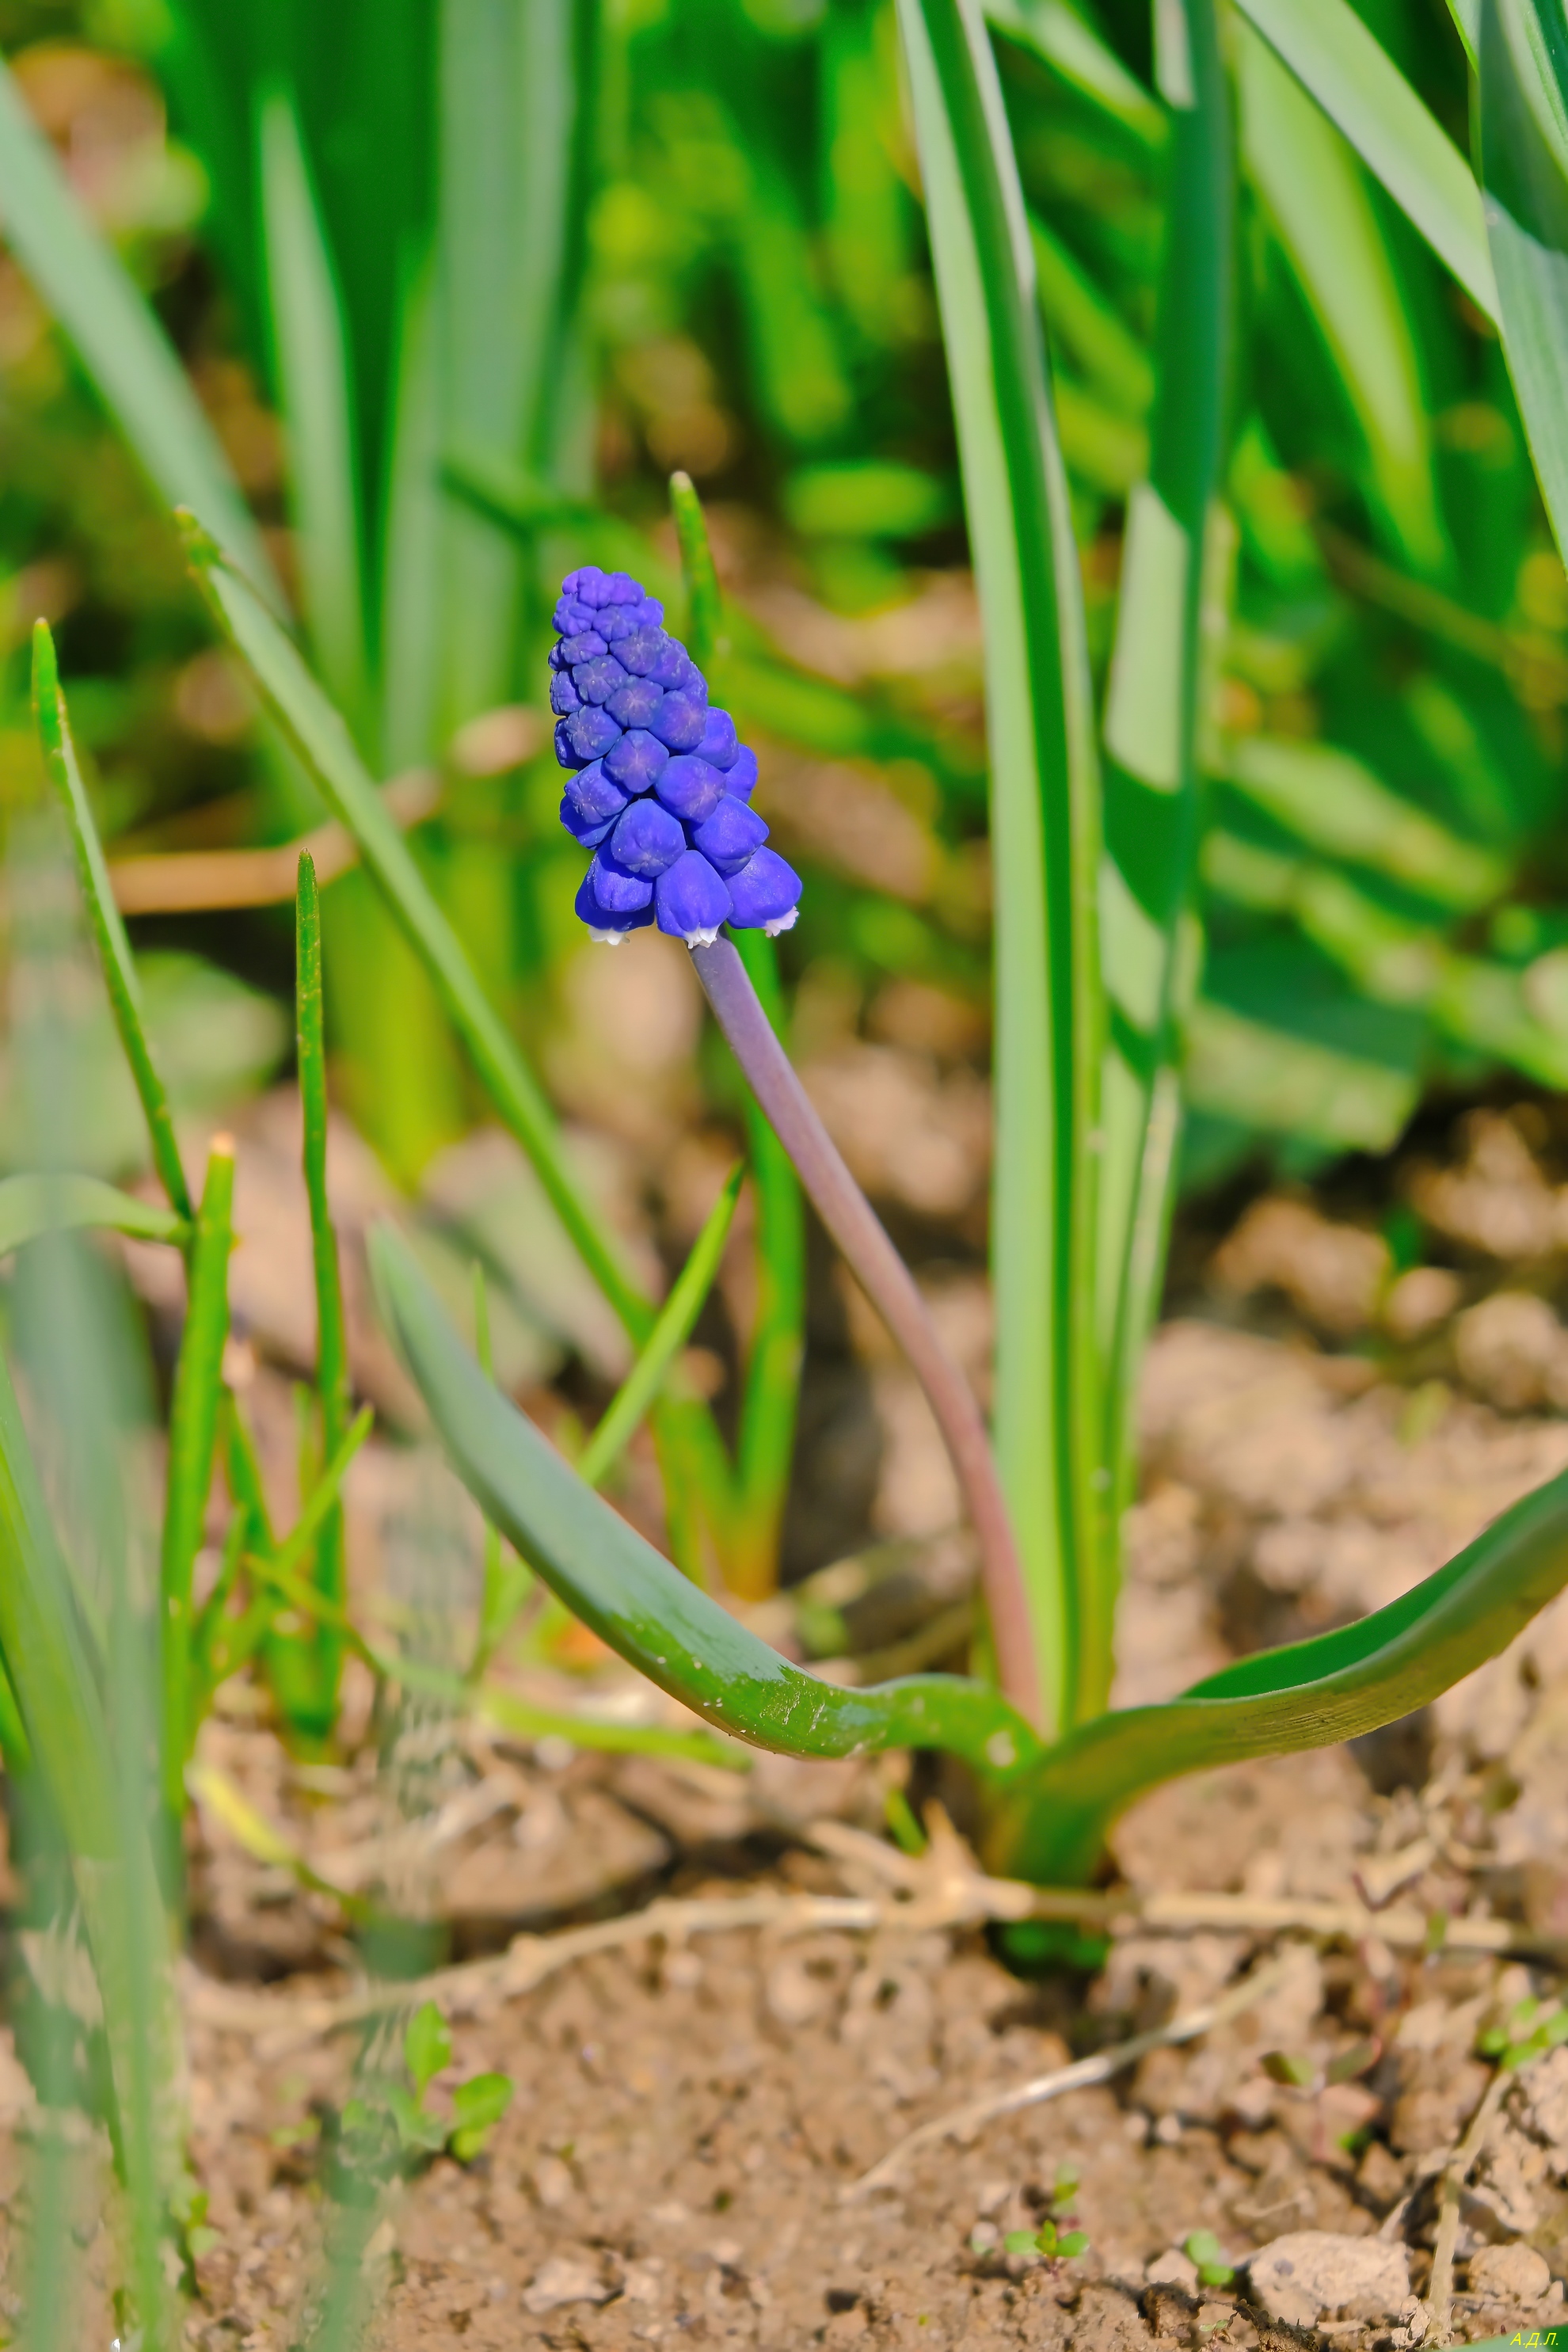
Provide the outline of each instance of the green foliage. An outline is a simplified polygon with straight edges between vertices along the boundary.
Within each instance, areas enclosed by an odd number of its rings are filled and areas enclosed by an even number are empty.
[[[1226,2263],[1219,2242],[1211,2231],[1194,2231],[1184,2240],[1182,2250],[1195,2266],[1199,2284],[1209,2288],[1224,2289],[1235,2284],[1236,2269]]]
[[[437,2004],[426,2000],[415,2013],[404,2032],[403,2055],[407,2081],[389,2080],[369,2086],[343,2107],[341,2128],[345,2157],[360,2172],[383,2175],[411,2169],[446,2148],[462,2164],[479,2156],[510,2104],[514,2085],[506,2074],[494,2072],[474,2075],[451,2086],[449,2115],[430,2106],[426,2095],[436,2076],[450,2067],[453,2053],[449,2033]]]

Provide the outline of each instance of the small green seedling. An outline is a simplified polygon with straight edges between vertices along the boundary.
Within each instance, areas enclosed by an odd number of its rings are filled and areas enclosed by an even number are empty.
[[[1218,2241],[1213,2232],[1200,2230],[1190,2232],[1184,2242],[1182,2250],[1196,2269],[1198,2284],[1215,2289],[1227,2288],[1235,2283],[1236,2269],[1227,2263]]]
[[[1314,2062],[1303,2054],[1276,2050],[1264,2054],[1260,2062],[1264,2073],[1274,2082],[1282,2085],[1300,2089],[1311,2088],[1318,2080],[1318,2070]]]
[[[447,2023],[435,2001],[426,2001],[415,2014],[405,2034],[404,2057],[409,2081],[379,2085],[375,2095],[354,2098],[343,2110],[343,2137],[374,2168],[392,2160],[404,2167],[447,2150],[459,2162],[468,2163],[480,2153],[510,2103],[514,2088],[509,2077],[496,2071],[479,2074],[453,2087],[449,2118],[428,2106],[426,2096],[435,2077],[451,2064],[452,2046]]]
[[[1003,2251],[1009,2255],[1037,2254],[1050,2261],[1069,2261],[1088,2252],[1090,2242],[1086,2232],[1077,2229],[1059,2233],[1055,2219],[1047,2217],[1037,2231],[1009,2231],[1002,2241]]]
[[[1568,2041],[1568,2006],[1541,2002],[1529,1996],[1515,2006],[1505,2021],[1485,2028],[1477,2039],[1477,2054],[1495,2060],[1504,2073],[1515,2071],[1540,2054]]]

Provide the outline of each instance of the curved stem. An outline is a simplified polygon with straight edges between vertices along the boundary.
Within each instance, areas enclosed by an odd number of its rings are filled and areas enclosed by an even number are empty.
[[[921,1384],[948,1449],[981,1549],[983,1582],[1003,1692],[1033,1725],[1040,1722],[1041,1700],[1018,1552],[983,1419],[967,1381],[945,1346],[913,1279],[828,1135],[765,1015],[732,941],[722,939],[690,949],[692,960],[721,1027],[829,1234],[903,1350]]]

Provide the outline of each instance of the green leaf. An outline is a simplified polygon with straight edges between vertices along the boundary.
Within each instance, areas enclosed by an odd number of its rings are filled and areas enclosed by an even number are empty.
[[[501,1117],[525,1148],[567,1234],[634,1339],[644,1342],[654,1326],[654,1311],[624,1268],[567,1162],[552,1116],[531,1072],[482,991],[450,923],[440,908],[397,827],[386,811],[342,719],[263,603],[198,530],[186,534],[193,566],[226,633],[250,669],[261,692],[337,815],[357,840],[364,862],[439,992],[447,1009]]]
[[[383,2095],[393,2121],[400,2147],[407,2153],[434,2154],[445,2146],[448,2129],[441,2117],[424,2108],[404,2084],[393,2084],[385,2086]]]
[[[1021,1552],[1033,1632],[1037,1719],[1048,1730],[1075,1716],[1080,1682],[1072,1576],[1095,1547],[1100,1381],[1093,1326],[1095,1164],[1103,1015],[1093,901],[1099,851],[1098,783],[1079,562],[1053,415],[1028,227],[996,71],[977,0],[899,0],[959,441],[966,511],[984,625],[994,874],[997,1127],[993,1250],[998,1313],[995,1436],[998,1461]]]
[[[148,1045],[143,1024],[140,985],[76,756],[52,636],[45,621],[37,621],[33,635],[33,703],[47,772],[70,835],[80,888],[94,938],[117,1029],[146,1119],[154,1164],[171,1205],[187,1223],[194,1223],[195,1211],[179,1155],[167,1095]],[[5,83],[0,80],[0,112],[3,116]]]
[[[718,1273],[745,1172],[743,1164],[738,1164],[727,1180],[632,1370],[594,1432],[577,1465],[580,1475],[590,1487],[601,1485],[651,1407],[675,1356],[686,1343]]]
[[[1568,45],[1559,13],[1545,14],[1531,0],[1481,0],[1479,49],[1479,143],[1489,236],[1499,291],[1504,347],[1542,493],[1560,549],[1568,545]]]
[[[1249,1129],[1305,1137],[1341,1150],[1386,1151],[1396,1140],[1415,1108],[1420,1087],[1415,1074],[1246,1015],[1207,996],[1194,1007],[1188,1026],[1182,1078],[1190,1106]]]
[[[1024,1781],[1015,1781],[989,1823],[984,1848],[988,1866],[1043,1883],[1079,1883],[1100,1860],[1109,1825],[1140,1793],[1184,1773],[1264,1755],[1291,1753],[1353,1738],[1423,1706],[1506,1646],[1568,1581],[1568,1474],[1564,1472],[1514,1505],[1442,1569],[1385,1608],[1331,1634],[1236,1662],[1169,1703],[1109,1714],[1062,1741]]]
[[[1107,992],[1119,1014],[1103,1077],[1095,1318],[1108,1368],[1096,1468],[1103,1496],[1100,1519],[1079,1563],[1079,1667],[1072,1721],[1104,1706],[1112,1679],[1119,1527],[1136,1476],[1130,1426],[1144,1348],[1157,1309],[1178,1161],[1177,1061],[1197,963],[1194,913],[1199,830],[1198,744],[1209,684],[1210,614],[1226,610],[1231,534],[1216,505],[1224,469],[1234,310],[1235,152],[1231,94],[1213,0],[1174,0],[1158,14],[1157,77],[1171,116],[1167,228],[1160,294],[1149,478],[1136,484],[1128,504],[1119,602],[1105,710],[1107,850],[1099,873],[1101,957]]]
[[[362,727],[367,715],[369,686],[360,554],[361,536],[347,336],[333,267],[306,162],[292,96],[284,86],[265,90],[258,108],[260,208],[267,272],[268,313],[288,446],[290,508],[305,612],[317,660],[335,700]]]
[[[0,1181],[0,1257],[48,1232],[72,1228],[100,1228],[184,1247],[192,1230],[182,1217],[91,1177],[68,1173],[47,1174],[22,1173]]]
[[[766,1645],[675,1569],[582,1483],[535,1427],[493,1388],[457,1336],[405,1242],[384,1223],[371,1235],[372,1264],[384,1318],[416,1381],[455,1469],[484,1510],[572,1611],[650,1680],[724,1731],[754,1745],[793,1754],[847,1755],[907,1745],[945,1748],[986,1772],[1007,1772],[1040,1751],[1027,1726],[994,1691],[962,1679],[928,1675],[864,1690],[847,1690],[801,1671]]]
[[[1437,504],[1428,416],[1415,341],[1385,241],[1354,154],[1268,46],[1244,23],[1237,26],[1246,163],[1319,327],[1365,444],[1368,494],[1397,548],[1416,571],[1432,573],[1447,561],[1447,543]]]
[[[1287,0],[1238,0],[1242,12],[1314,99],[1487,317],[1498,317],[1498,290],[1488,247],[1479,193],[1466,160],[1436,122],[1348,0],[1316,0],[1307,8]]]
[[[1508,883],[1510,867],[1495,852],[1462,840],[1384,784],[1352,754],[1328,745],[1255,735],[1237,739],[1224,768],[1227,782],[1287,830],[1316,848],[1362,864],[1457,912],[1469,912],[1493,902]]]
[[[1112,304],[1069,250],[1037,216],[1031,215],[1029,224],[1042,310],[1047,325],[1079,368],[1116,408],[1138,418],[1152,404],[1154,390],[1154,369],[1148,354]]]
[[[167,1481],[161,1557],[161,1650],[163,1674],[163,1753],[164,1795],[172,1819],[179,1820],[184,1805],[184,1769],[197,1727],[192,1719],[193,1643],[192,1588],[195,1557],[200,1549],[216,1452],[224,1351],[229,1328],[227,1267],[234,1244],[232,1208],[235,1165],[232,1139],[224,1136],[214,1140],[189,1259],[188,1303],[170,1408]]]
[[[1164,142],[1167,126],[1163,110],[1079,12],[1062,0],[986,0],[985,17],[996,32],[1033,51],[1092,105],[1122,126],[1145,148],[1157,152]]]
[[[163,330],[118,258],[81,210],[48,141],[36,125],[8,70],[0,64],[0,209],[8,246],[67,333],[165,507],[188,506],[233,549],[254,580],[276,594],[274,575],[261,539],[215,434]]]
[[[474,2076],[455,2087],[452,2095],[453,2124],[449,2140],[450,2151],[458,2161],[468,2163],[482,2151],[494,2129],[509,2109],[513,2095],[514,2084],[504,2073],[491,2072]]]
[[[338,1242],[328,1197],[326,1167],[329,1111],[326,1070],[320,899],[313,860],[303,853],[299,861],[296,916],[296,1025],[304,1181],[310,1222],[317,1327],[317,1387],[321,1458],[331,1463],[342,1443],[353,1413]],[[286,1719],[297,1733],[321,1741],[330,1738],[336,1717],[342,1644],[323,1627],[313,1643],[284,1642],[272,1645],[268,1662],[273,1685]],[[324,1595],[341,1601],[345,1589],[342,1507],[334,1504],[322,1519],[310,1579]]]
[[[452,2063],[452,2046],[449,2032],[442,2011],[434,2000],[426,2000],[416,2012],[405,2030],[404,2046],[405,2060],[417,2099],[421,2100],[434,2077]]]
[[[700,501],[689,475],[679,470],[669,478],[670,502],[680,553],[682,573],[687,593],[685,641],[691,658],[700,669],[709,670],[716,656],[728,649],[721,636],[721,607],[719,583]]]
[[[777,1585],[779,1540],[794,1458],[806,1304],[805,1228],[802,1190],[792,1162],[748,1087],[743,1097],[747,1142],[756,1192],[756,1305],[741,1408],[735,1500],[726,1550],[726,1573],[736,1592],[760,1598]],[[737,950],[775,1034],[785,1036],[785,1009],[774,943],[756,929],[736,934]]]

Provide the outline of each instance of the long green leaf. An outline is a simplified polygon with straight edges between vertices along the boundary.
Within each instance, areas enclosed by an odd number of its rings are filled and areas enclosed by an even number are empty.
[[[70,834],[81,892],[95,940],[115,1023],[146,1119],[155,1168],[173,1207],[187,1223],[194,1222],[195,1211],[180,1159],[167,1095],[152,1056],[142,1022],[140,985],[77,760],[52,635],[42,619],[36,624],[33,639],[33,694],[35,716],[47,773]]]
[[[1421,572],[1440,570],[1448,553],[1435,485],[1429,422],[1415,340],[1382,231],[1353,152],[1263,39],[1241,23],[1237,27],[1245,152],[1249,176],[1263,197],[1283,248],[1318,323],[1366,445],[1368,488],[1375,509],[1407,561]]]
[[[1167,125],[1160,106],[1079,11],[1063,0],[985,0],[985,18],[998,33],[1030,49],[1097,109],[1120,123],[1148,149],[1157,151],[1164,142]]]
[[[341,719],[267,608],[198,526],[186,531],[192,563],[223,628],[252,671],[261,693],[339,818],[355,837],[365,863],[415,950],[426,966],[501,1117],[526,1150],[566,1232],[633,1338],[640,1344],[653,1327],[654,1310],[626,1273],[570,1171],[551,1112],[531,1072],[479,986],[459,942],[384,804]]]
[[[899,0],[963,467],[966,509],[984,621],[995,910],[997,1135],[993,1246],[998,1313],[995,1447],[1023,1559],[1035,1638],[1037,1721],[1048,1731],[1074,1717],[1079,1683],[1073,1565],[1089,1557],[1100,1510],[1094,1482],[1100,1384],[1094,1330],[1094,1135],[1098,1125],[1102,1016],[1096,932],[1098,787],[1079,563],[1052,410],[1028,227],[993,57],[976,0]],[[1028,1687],[1019,1662],[1011,1662],[1014,1688]]]
[[[1568,1580],[1568,1475],[1566,1472],[1521,1500],[1447,1565],[1396,1601],[1348,1627],[1301,1643],[1236,1663],[1170,1703],[1107,1715],[1065,1740],[1026,1780],[1016,1784],[992,1822],[986,1851],[990,1866],[1048,1883],[1080,1881],[1100,1859],[1109,1824],[1143,1790],[1184,1773],[1264,1755],[1295,1752],[1355,1737],[1421,1707],[1506,1646]]]
[[[348,378],[349,354],[340,297],[307,163],[292,95],[276,85],[261,94],[258,109],[259,193],[275,365],[288,440],[290,505],[305,614],[318,662],[334,698],[359,728],[365,724],[369,703],[353,396]]]
[[[68,1228],[96,1228],[184,1247],[192,1230],[182,1217],[94,1178],[71,1173],[47,1174],[21,1173],[0,1181],[0,1256],[47,1233]]]
[[[1048,329],[1058,338],[1077,364],[1117,408],[1140,418],[1150,406],[1154,392],[1154,370],[1147,352],[1079,262],[1040,219],[1031,215],[1030,229],[1042,308]]]
[[[1487,317],[1498,317],[1498,289],[1488,248],[1479,193],[1467,162],[1444,132],[1349,1],[1237,0],[1242,12],[1315,100]]]
[[[104,1706],[103,1682],[119,1703],[140,1669],[142,1626],[126,1622],[123,1573],[118,1573],[110,1659],[102,1674],[89,1649],[65,1560],[45,1505],[6,1363],[0,1358],[0,1651],[35,1759],[44,1776],[82,1905],[101,1996],[130,2203],[132,2296],[150,2347],[167,2344],[160,2227],[168,2181],[162,2157],[173,2056],[166,1978],[167,1927],[154,1874],[144,1801],[147,1749],[136,1744],[134,1720],[111,1723]]]
[[[214,1140],[189,1262],[189,1297],[170,1412],[169,1458],[160,1578],[163,1704],[162,1735],[164,1796],[172,1818],[179,1819],[184,1808],[184,1772],[196,1726],[191,1721],[193,1570],[201,1541],[216,1452],[224,1351],[228,1331],[227,1267],[232,1250],[233,1144],[226,1136]]]
[[[1228,782],[1297,838],[1336,856],[1355,860],[1459,913],[1489,905],[1507,885],[1509,867],[1493,851],[1462,840],[1383,783],[1352,754],[1330,746],[1258,735],[1237,739],[1225,765]]]
[[[68,335],[165,506],[188,505],[231,546],[254,579],[276,592],[271,563],[216,436],[159,323],[116,256],[83,213],[47,139],[35,123],[8,70],[0,63],[0,214],[6,241]]]
[[[412,1372],[454,1467],[478,1502],[573,1612],[652,1681],[717,1727],[755,1745],[794,1754],[841,1756],[906,1745],[942,1747],[988,1773],[1013,1770],[1039,1754],[1038,1742],[1023,1720],[993,1689],[959,1678],[928,1675],[859,1691],[828,1684],[786,1662],[684,1577],[584,1486],[534,1427],[492,1386],[457,1335],[408,1247],[390,1226],[381,1225],[371,1236],[372,1264],[384,1319]]]
[[[321,906],[313,860],[303,853],[299,861],[296,913],[296,1024],[302,1139],[302,1166],[310,1222],[317,1325],[317,1390],[321,1461],[331,1465],[343,1442],[352,1412],[346,1331],[338,1245],[327,1190],[328,1103],[321,961]],[[268,1644],[268,1669],[280,1706],[291,1727],[309,1740],[329,1739],[336,1719],[342,1646],[331,1628],[323,1628],[311,1638],[277,1638]],[[345,1585],[342,1513],[335,1502],[322,1513],[311,1570],[311,1580],[328,1598],[342,1600]]]
[[[1504,347],[1538,477],[1560,550],[1568,546],[1568,41],[1559,11],[1544,11],[1531,0],[1481,0],[1479,52],[1479,142],[1488,231],[1499,291]]]
[[[1108,1697],[1112,1674],[1119,1522],[1132,1486],[1131,1419],[1143,1349],[1157,1307],[1178,1160],[1177,1062],[1195,972],[1192,933],[1199,829],[1198,749],[1206,670],[1204,626],[1213,551],[1226,545],[1215,509],[1222,478],[1232,343],[1235,149],[1230,91],[1213,0],[1175,0],[1158,15],[1157,77],[1171,114],[1170,207],[1161,289],[1150,475],[1130,499],[1120,601],[1106,709],[1108,850],[1100,878],[1101,938],[1107,986],[1117,1013],[1106,1072],[1097,1315],[1110,1363],[1100,1462],[1105,1500],[1096,1542],[1080,1568],[1082,1633],[1074,1721],[1099,1712]]]
[[[748,1087],[745,1097],[746,1142],[756,1185],[756,1307],[744,1381],[737,1449],[738,1489],[726,1555],[727,1573],[738,1593],[760,1597],[777,1586],[782,1527],[794,1460],[806,1308],[805,1223],[802,1189],[792,1161]],[[784,1038],[787,1015],[774,944],[758,930],[738,933],[737,950],[774,1032]]]
[[[740,1164],[731,1172],[689,1255],[631,1371],[595,1430],[577,1465],[579,1475],[589,1486],[600,1486],[650,1409],[675,1357],[686,1342],[716,1277],[745,1172]]]

